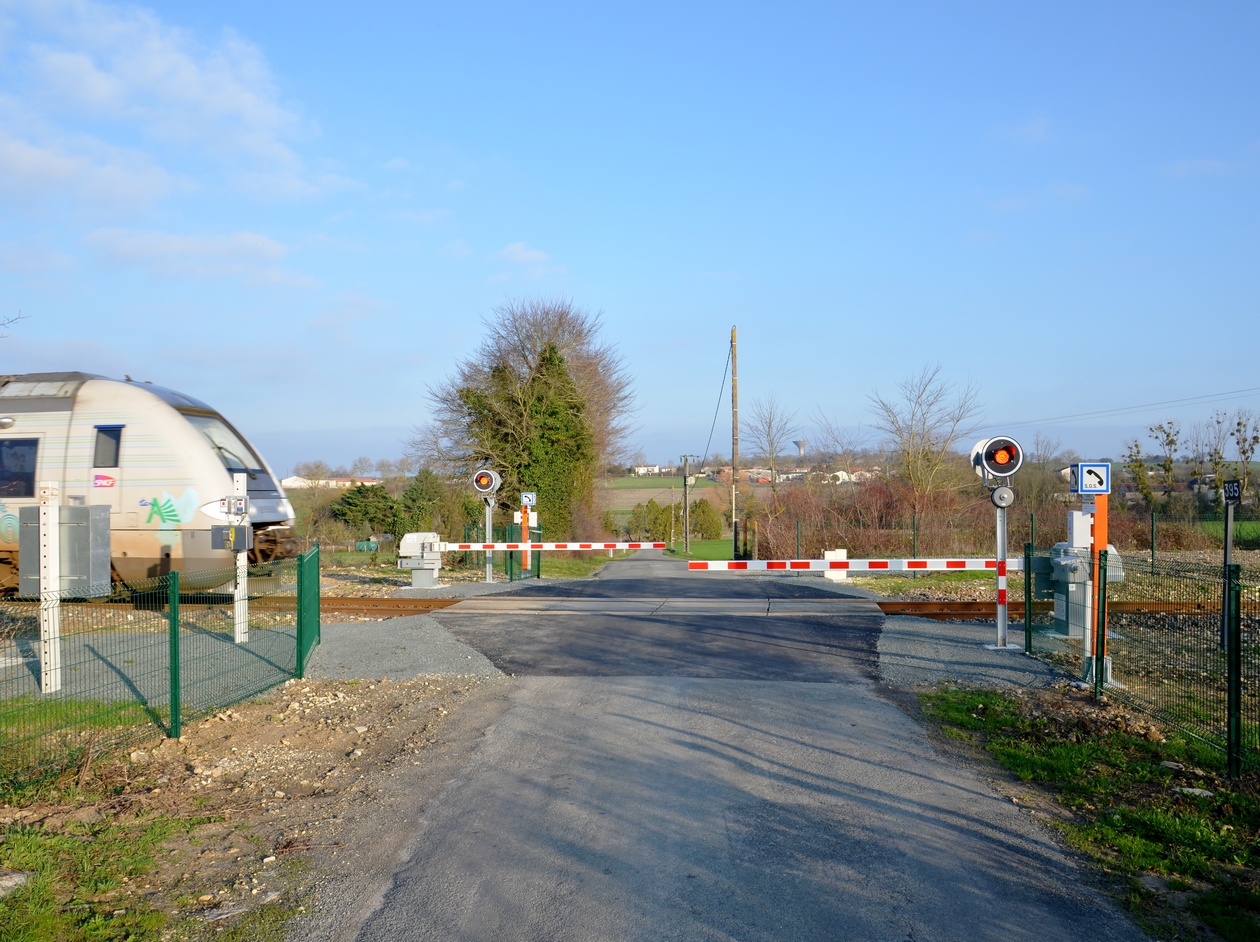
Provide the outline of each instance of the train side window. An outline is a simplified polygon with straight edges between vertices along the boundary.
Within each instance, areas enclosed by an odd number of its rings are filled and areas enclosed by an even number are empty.
[[[93,468],[114,468],[119,467],[119,461],[121,437],[123,429],[120,425],[113,427],[97,427],[96,435]]]
[[[0,439],[0,497],[34,497],[38,439]]]

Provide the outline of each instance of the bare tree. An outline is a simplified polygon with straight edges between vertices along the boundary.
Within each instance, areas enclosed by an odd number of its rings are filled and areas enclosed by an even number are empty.
[[[1174,469],[1176,450],[1180,440],[1181,430],[1179,423],[1171,420],[1148,428],[1149,435],[1158,445],[1163,456],[1161,464],[1166,501],[1171,501],[1173,494],[1174,482]]]
[[[293,469],[294,474],[312,481],[327,480],[333,476],[332,469],[324,462],[319,460],[304,462],[298,462]]]
[[[764,457],[768,465],[774,510],[778,511],[779,471],[779,454],[795,435],[799,435],[799,428],[795,425],[796,413],[785,409],[774,393],[755,400],[749,412],[750,418],[743,422],[744,433],[753,450]]]
[[[488,333],[475,355],[457,364],[454,374],[441,384],[428,390],[434,409],[433,421],[409,442],[409,452],[459,475],[470,471],[483,457],[469,425],[464,391],[491,387],[491,372],[499,371],[499,379],[520,392],[538,369],[545,350],[552,347],[560,353],[577,390],[600,465],[623,458],[633,404],[630,375],[615,347],[601,342],[602,316],[584,311],[565,299],[509,300],[482,321]]]
[[[0,329],[8,327],[26,318],[20,311],[17,315],[0,316]],[[0,334],[0,339],[5,339],[9,336],[6,334]]]
[[[1248,409],[1240,409],[1235,413],[1233,436],[1238,459],[1237,472],[1241,485],[1241,493],[1246,495],[1250,482],[1250,464],[1257,448],[1260,444],[1260,417]],[[1256,496],[1260,501],[1260,492]]]
[[[355,477],[364,477],[372,472],[376,463],[369,456],[359,456],[352,464],[350,470],[350,476]]]
[[[973,423],[979,412],[978,391],[970,382],[960,388],[941,378],[941,366],[924,366],[921,371],[898,384],[899,396],[886,397],[875,391],[868,397],[874,413],[874,427],[884,434],[898,469],[912,489],[915,514],[925,511],[928,499],[934,491],[960,486],[951,467],[954,447],[974,429]]]
[[[1206,442],[1205,456],[1212,473],[1216,505],[1220,507],[1222,499],[1222,488],[1226,458],[1226,452],[1232,432],[1230,416],[1222,410],[1216,410],[1210,419],[1203,423]]]
[[[1043,432],[1037,432],[1034,439],[1033,448],[1029,454],[1029,460],[1043,471],[1053,470],[1051,467],[1062,452],[1062,439],[1052,438]]]

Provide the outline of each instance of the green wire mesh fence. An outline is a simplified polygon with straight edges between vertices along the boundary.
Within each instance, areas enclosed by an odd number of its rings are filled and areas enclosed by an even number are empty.
[[[234,570],[168,574],[139,584],[113,586],[110,595],[93,599],[44,593],[40,599],[16,597],[0,599],[0,788],[11,788],[79,766],[87,755],[104,753],[158,733],[179,736],[181,723],[251,697],[301,673],[319,637],[318,546],[298,559],[250,567],[247,640],[237,641],[233,598]],[[58,628],[55,642],[49,630],[52,623]]]
[[[1106,576],[1094,598],[1094,564],[1089,560],[1027,549],[1025,566],[1035,574],[1028,595],[1054,598],[1054,614],[1025,616],[1026,650],[1063,668],[1107,694],[1227,752],[1232,767],[1260,766],[1260,575],[1234,566],[1227,577],[1223,567],[1171,561],[1122,566],[1112,553],[1105,567]]]

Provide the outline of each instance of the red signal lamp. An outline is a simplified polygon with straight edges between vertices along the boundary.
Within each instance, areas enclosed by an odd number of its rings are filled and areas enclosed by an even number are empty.
[[[981,458],[981,462],[985,470],[994,477],[1006,477],[1014,474],[1022,466],[1023,454],[1021,446],[1012,438],[1004,436],[990,439],[985,446]]]
[[[497,472],[491,469],[480,469],[474,473],[472,482],[474,489],[479,493],[485,495],[495,494],[501,485],[501,477]]]

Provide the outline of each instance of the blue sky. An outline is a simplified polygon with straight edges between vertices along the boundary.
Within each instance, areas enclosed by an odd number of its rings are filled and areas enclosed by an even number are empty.
[[[798,412],[807,437],[817,408],[847,426],[870,421],[867,395],[937,362],[949,380],[979,387],[986,432],[1050,433],[1086,456],[1118,455],[1124,440],[1169,417],[1189,423],[1217,409],[1260,408],[1260,391],[1047,424],[1035,420],[1260,388],[1254,364],[1260,333],[1260,58],[1254,54],[1260,9],[1250,4],[1073,4],[629,5],[215,3],[211,5],[0,1],[0,316],[24,315],[0,344],[5,373],[70,368],[153,380],[214,403],[284,471],[303,458],[393,457],[428,410],[424,391],[478,344],[481,320],[508,297],[563,296],[598,312],[636,379],[638,444],[653,461],[705,448],[732,325],[739,326],[741,406],[772,393]],[[729,452],[729,419],[720,418],[714,448]]]

